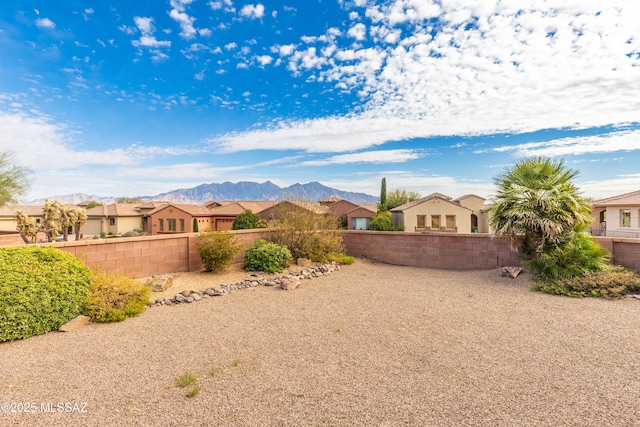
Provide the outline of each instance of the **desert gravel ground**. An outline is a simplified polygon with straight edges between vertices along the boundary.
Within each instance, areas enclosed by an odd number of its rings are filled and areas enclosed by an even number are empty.
[[[500,277],[498,270],[458,272],[385,265],[360,260],[327,276],[306,281],[292,292],[266,286],[248,289],[190,304],[148,308],[140,317],[113,324],[91,324],[73,332],[48,334],[0,345],[0,403],[21,403],[35,413],[0,413],[0,425],[83,426],[325,426],[640,426],[640,300],[573,299],[532,292],[527,275],[514,280]],[[232,272],[222,276],[200,273],[181,273],[170,293],[190,287],[202,289],[242,272]],[[187,373],[197,375],[197,382],[184,388],[174,386],[174,379]],[[47,403],[60,408],[75,412],[43,413]],[[194,397],[186,396],[195,386],[201,390]]]

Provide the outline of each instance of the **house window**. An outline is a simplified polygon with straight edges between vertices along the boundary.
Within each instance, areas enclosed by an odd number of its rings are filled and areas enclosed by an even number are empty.
[[[185,231],[185,221],[184,219],[180,219],[180,231],[183,232]]]
[[[364,230],[368,229],[368,226],[370,222],[370,218],[352,218],[352,229],[357,230]]]
[[[449,229],[455,229],[455,215],[446,215],[446,228]]]
[[[624,227],[631,227],[631,211],[628,209],[623,209],[625,210],[621,210],[621,226]]]
[[[174,219],[169,219],[167,220],[168,226],[168,231],[173,232],[177,231],[176,230],[176,220]]]
[[[431,218],[431,228],[434,229],[440,229],[440,215],[432,215]]]
[[[417,215],[417,228],[420,229],[424,229],[426,226],[426,215]]]
[[[115,218],[110,218],[109,223],[112,226],[116,225],[115,224]]]
[[[36,224],[39,225],[41,224],[41,219],[39,218],[36,219]]]
[[[157,220],[159,221],[159,231],[162,232],[164,231],[164,220],[162,219]]]

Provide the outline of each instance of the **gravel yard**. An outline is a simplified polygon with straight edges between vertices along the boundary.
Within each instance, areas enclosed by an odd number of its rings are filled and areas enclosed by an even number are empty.
[[[140,317],[113,324],[91,324],[70,333],[53,333],[0,345],[0,425],[118,426],[122,425],[169,426],[297,426],[302,425],[321,426],[632,426],[640,423],[640,300],[573,299],[531,292],[527,275],[512,279],[500,277],[499,270],[458,272],[387,265],[360,260],[327,276],[303,281],[298,290],[286,291],[273,287],[256,287],[188,304],[147,308]],[[181,273],[166,295],[190,288],[198,290],[247,275],[233,270],[227,274]],[[199,378],[184,389],[174,384],[176,378],[189,373]],[[6,412],[8,402],[16,410],[25,409],[31,413]],[[201,390],[191,398],[185,395],[196,387]]]

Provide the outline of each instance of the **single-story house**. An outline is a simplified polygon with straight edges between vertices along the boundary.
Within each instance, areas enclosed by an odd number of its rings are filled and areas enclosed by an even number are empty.
[[[145,230],[145,220],[144,215],[140,209],[140,204],[127,204],[113,203],[115,204],[102,205],[87,209],[86,211],[88,219],[85,225],[81,226],[81,234],[84,236],[100,235],[101,233],[117,235],[136,229],[141,229]]]
[[[621,237],[640,238],[640,190],[632,192],[618,195],[603,199],[593,201],[591,204],[592,208],[592,234],[601,236],[614,237]]]
[[[377,207],[374,205],[363,205],[359,206],[345,213],[347,229],[356,230],[367,230],[372,218],[377,212]]]
[[[377,208],[374,206],[372,211],[371,206],[361,206],[355,203],[339,198],[336,196],[331,196],[319,201],[319,204],[328,208],[339,218],[343,228],[350,229],[367,229],[373,215],[375,215]]]
[[[484,199],[474,195],[466,195],[454,200],[450,197],[439,193],[434,193],[422,198],[391,209],[392,218],[394,228],[403,223],[405,231],[414,232],[418,231],[443,232],[466,234],[474,232],[488,233],[488,220],[482,210]]]
[[[212,220],[211,210],[199,206],[188,204],[182,204],[168,203],[160,206],[147,213],[149,230],[149,234],[187,233],[211,230],[215,229]]]
[[[10,206],[4,206],[0,207],[0,232],[5,232],[10,233],[17,232],[17,223],[15,220],[16,212],[20,210],[29,217],[34,218],[37,224],[41,223],[43,219],[43,206],[14,205]]]
[[[232,230],[233,222],[238,215],[247,211],[251,211],[252,213],[259,214],[263,211],[277,204],[277,201],[239,201],[220,204],[215,207],[210,208],[211,219],[214,230]]]

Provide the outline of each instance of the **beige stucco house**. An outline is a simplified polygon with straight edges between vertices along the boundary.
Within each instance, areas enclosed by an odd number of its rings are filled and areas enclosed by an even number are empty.
[[[640,190],[636,191],[598,200],[592,202],[592,234],[601,236],[614,237],[621,237],[640,238]]]
[[[17,232],[17,224],[15,220],[16,213],[19,209],[29,217],[34,218],[38,225],[43,219],[43,206],[37,206],[11,205],[13,206],[6,206],[0,207],[0,232],[9,233],[13,233]]]
[[[102,205],[87,209],[86,212],[88,218],[86,224],[81,227],[81,233],[84,237],[100,235],[101,233],[115,235],[119,235],[134,230],[145,229],[144,224],[144,215],[140,208],[140,204],[124,204],[116,203],[114,204]]]
[[[405,231],[414,232],[446,232],[466,234],[477,232],[482,233],[488,233],[488,221],[483,211],[484,199],[475,195],[466,195],[454,200],[450,197],[439,193],[434,193],[418,200],[407,203],[391,210],[394,228],[403,223]]]

